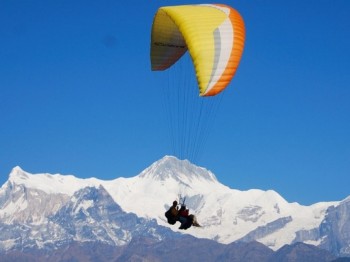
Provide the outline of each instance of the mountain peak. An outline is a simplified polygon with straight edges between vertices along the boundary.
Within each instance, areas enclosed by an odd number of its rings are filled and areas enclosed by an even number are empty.
[[[9,176],[9,180],[13,182],[16,182],[28,180],[29,178],[28,174],[21,168],[22,167],[17,166],[12,169],[10,174]]]
[[[204,180],[211,182],[218,182],[214,174],[208,170],[204,168],[197,166],[193,164],[187,160],[181,160],[173,156],[165,156],[159,160],[154,163],[149,167],[140,173],[142,174],[138,175],[142,178],[148,178],[163,181],[169,179],[173,179],[177,181],[181,180],[190,180],[190,181],[195,179]]]

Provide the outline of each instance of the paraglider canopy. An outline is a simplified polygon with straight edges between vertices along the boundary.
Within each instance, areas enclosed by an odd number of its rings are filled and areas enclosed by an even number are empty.
[[[203,4],[197,5],[164,6],[158,9],[154,17],[152,26],[150,52],[151,67],[153,71],[165,71],[168,78],[163,80],[160,86],[164,95],[164,111],[167,115],[169,124],[169,131],[173,149],[175,155],[182,159],[188,159],[194,162],[199,158],[211,128],[214,124],[216,113],[222,97],[223,92],[234,76],[242,55],[245,38],[245,31],[243,19],[238,12],[229,6],[220,4]]]
[[[227,5],[215,4],[207,4],[203,5],[188,5],[163,7],[159,8],[154,18],[152,29],[151,44],[151,62],[152,70],[164,70],[170,67],[180,59],[188,50],[190,54],[195,68],[200,96],[213,96],[221,92],[230,82],[235,73],[241,58],[243,50],[245,37],[245,31],[243,19],[237,11]]]

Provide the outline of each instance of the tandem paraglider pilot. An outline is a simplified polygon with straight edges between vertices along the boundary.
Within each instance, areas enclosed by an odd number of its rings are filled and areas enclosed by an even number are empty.
[[[174,225],[178,220],[178,212],[179,214],[178,202],[175,200],[170,208],[165,214],[166,217],[169,224]]]
[[[181,224],[179,228],[180,229],[185,229],[185,230],[189,228],[193,225],[193,226],[200,227],[195,216],[196,215],[191,214],[190,216],[189,211],[184,204],[182,204],[180,210],[178,207],[178,202],[175,200],[172,205],[166,213],[165,211],[165,215],[169,224],[174,225],[178,220]]]

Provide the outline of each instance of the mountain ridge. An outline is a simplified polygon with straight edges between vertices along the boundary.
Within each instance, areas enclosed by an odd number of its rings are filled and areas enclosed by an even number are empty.
[[[338,227],[334,221],[338,213],[342,215],[343,219],[347,219],[348,215],[347,209],[342,208],[328,220],[331,214],[329,210],[337,210],[338,206],[345,207],[345,202],[322,202],[307,206],[303,206],[296,203],[289,203],[274,190],[266,190],[252,189],[244,191],[229,188],[218,181],[213,173],[204,168],[195,166],[186,160],[180,160],[171,156],[166,156],[144,170],[138,175],[128,178],[121,177],[106,181],[95,178],[80,179],[70,175],[31,174],[16,166],[10,174],[8,181],[0,189],[0,222],[9,225],[15,222],[21,223],[38,224],[50,221],[50,216],[55,214],[72,200],[76,192],[85,188],[94,188],[101,191],[105,190],[114,202],[118,204],[124,212],[133,213],[142,218],[157,221],[158,225],[170,228],[172,231],[190,234],[198,238],[204,238],[211,239],[224,244],[228,244],[238,240],[243,241],[257,241],[276,251],[286,244],[292,244],[298,241],[324,247],[335,252],[347,254],[347,249],[348,240],[345,235],[340,237],[344,246],[337,251],[333,244],[340,235]],[[166,222],[164,213],[179,194],[186,196],[186,203],[191,212],[197,215],[199,223],[204,226],[199,229],[191,229],[184,232]],[[321,230],[325,220],[339,235],[327,238]],[[86,200],[84,205],[91,203]]]

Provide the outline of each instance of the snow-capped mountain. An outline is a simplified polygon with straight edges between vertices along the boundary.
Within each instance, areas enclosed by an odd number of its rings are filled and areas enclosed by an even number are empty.
[[[297,203],[289,203],[276,192],[271,190],[266,191],[254,189],[246,191],[232,189],[220,183],[212,172],[192,164],[188,161],[169,156],[165,156],[135,177],[105,181],[94,178],[80,179],[70,175],[30,174],[17,167],[12,170],[8,180],[0,189],[0,217],[1,231],[0,242],[0,249],[10,249],[27,240],[34,245],[57,245],[58,241],[89,241],[94,238],[110,244],[122,245],[131,240],[133,236],[140,234],[148,234],[157,239],[163,239],[170,232],[161,228],[157,228],[157,224],[167,227],[176,232],[190,234],[196,237],[212,239],[218,242],[227,244],[237,240],[249,242],[255,240],[275,250],[286,244],[301,242],[322,247],[336,254],[350,255],[350,251],[349,200],[319,203],[309,206],[304,206]],[[202,227],[182,231],[166,223],[164,213],[179,195],[186,196],[186,205],[197,218]],[[135,214],[133,218],[128,217],[129,213]],[[118,220],[121,216],[129,218]],[[24,227],[27,233],[23,235]],[[134,221],[131,225],[128,221]],[[17,232],[14,237],[13,232]]]
[[[37,189],[28,189],[23,185],[17,186],[22,188],[24,197],[16,198],[21,189],[16,191],[7,203],[7,212],[12,204],[17,209],[13,214],[14,218],[10,221],[8,213],[4,212],[7,216],[0,224],[0,250],[29,250],[35,248],[39,249],[41,248],[51,250],[66,246],[71,243],[78,242],[84,243],[89,242],[96,242],[111,246],[122,246],[127,244],[133,239],[141,236],[157,240],[161,240],[166,239],[169,234],[176,237],[170,229],[158,226],[155,219],[151,220],[139,217],[135,214],[122,211],[121,207],[116,203],[102,186],[96,187],[86,187],[78,190],[70,197],[59,194],[53,194],[49,195]],[[58,197],[59,201],[49,201]],[[40,210],[43,212],[41,216],[39,214]],[[33,203],[37,201],[36,205]]]

